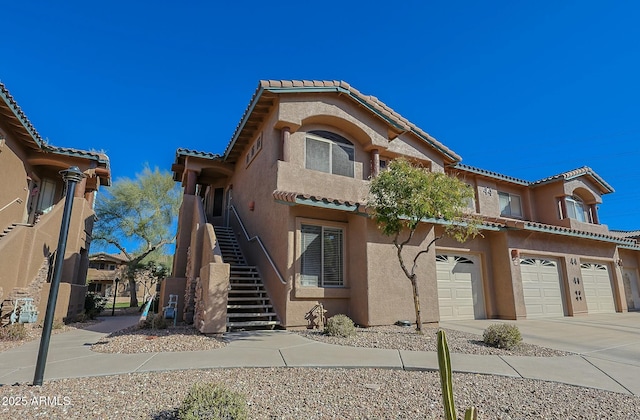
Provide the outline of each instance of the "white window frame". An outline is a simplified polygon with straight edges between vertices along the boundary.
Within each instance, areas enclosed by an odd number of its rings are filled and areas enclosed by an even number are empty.
[[[355,148],[353,144],[348,144],[339,142],[311,133],[307,133],[305,137],[305,168],[308,169],[340,176],[343,176],[351,178],[355,178]],[[329,144],[329,153],[328,172],[321,169],[311,168],[309,166],[307,151],[307,145],[309,140],[321,142]],[[352,150],[353,158],[351,161],[351,174],[342,174],[334,172],[333,161],[333,148],[336,147],[346,148]]]
[[[500,215],[503,216],[515,218],[523,218],[522,200],[521,196],[516,194],[500,191],[498,192],[499,202]],[[503,212],[502,204],[501,203],[503,198],[505,198],[505,196],[508,201],[509,205],[508,206],[508,212]],[[513,208],[514,204],[514,198],[517,198],[519,204],[518,208],[519,214],[515,213]]]
[[[585,223],[592,223],[591,216],[588,206],[584,202],[582,199],[576,196],[566,196],[565,199],[566,209],[567,213],[567,217]]]
[[[299,218],[297,221],[296,233],[297,241],[296,253],[297,267],[296,272],[297,282],[300,287],[304,289],[342,289],[347,287],[347,278],[346,280],[347,264],[346,252],[347,246],[347,224],[345,223],[311,219]],[[340,257],[342,262],[341,284],[337,285],[333,284],[327,285],[324,284],[324,249],[321,252],[321,273],[316,284],[305,284],[302,271],[303,257],[303,236],[302,229],[303,225],[317,227],[321,228],[321,235],[324,235],[325,229],[335,229],[341,231],[342,239],[342,248],[340,251]],[[324,248],[324,241],[321,241],[323,248]]]

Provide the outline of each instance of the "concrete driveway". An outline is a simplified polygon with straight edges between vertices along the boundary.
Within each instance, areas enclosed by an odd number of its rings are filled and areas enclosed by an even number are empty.
[[[486,327],[495,323],[512,323],[518,326],[525,342],[549,348],[576,353],[584,356],[593,363],[608,361],[640,368],[640,312],[630,312],[628,313],[597,314],[575,317],[551,318],[518,321],[492,320],[444,321],[439,324],[445,328],[475,333],[481,335]],[[640,375],[637,380],[640,384]]]

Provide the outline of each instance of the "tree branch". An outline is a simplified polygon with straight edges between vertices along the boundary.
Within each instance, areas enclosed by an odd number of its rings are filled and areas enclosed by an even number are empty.
[[[412,272],[413,275],[417,266],[417,261],[418,259],[421,255],[429,252],[430,248],[437,240],[441,239],[444,235],[443,233],[442,235],[435,237],[427,244],[426,248],[418,252],[413,261]]]

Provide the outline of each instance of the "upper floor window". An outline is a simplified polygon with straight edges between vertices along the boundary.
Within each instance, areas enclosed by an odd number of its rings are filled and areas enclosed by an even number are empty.
[[[566,201],[567,216],[572,219],[582,222],[590,222],[589,212],[588,214],[587,207],[584,203],[580,198],[576,196],[566,197],[565,201]]]
[[[516,217],[520,218],[523,216],[520,196],[513,194],[502,192],[498,192],[499,197],[500,211],[500,215],[503,216]]]
[[[355,150],[353,144],[341,136],[327,131],[318,130],[309,132],[306,137],[305,168],[323,172],[350,177],[354,177],[354,164]]]

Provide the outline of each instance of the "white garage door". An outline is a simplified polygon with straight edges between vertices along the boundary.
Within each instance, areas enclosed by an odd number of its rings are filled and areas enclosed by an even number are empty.
[[[597,263],[584,263],[580,265],[583,282],[585,298],[587,302],[588,313],[608,313],[615,312],[615,308],[609,272],[607,266]]]
[[[486,318],[480,266],[475,256],[443,255],[436,255],[438,296],[440,320],[482,319]]]
[[[562,295],[560,287],[560,278],[557,261],[549,259],[537,258],[524,258],[520,260],[523,290],[527,319],[535,318],[557,316],[564,316],[564,311],[562,301]]]

